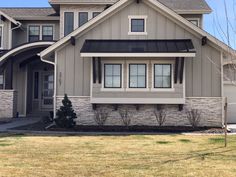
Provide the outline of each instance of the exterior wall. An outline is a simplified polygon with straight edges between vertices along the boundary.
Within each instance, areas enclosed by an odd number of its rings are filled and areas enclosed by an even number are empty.
[[[3,38],[2,43],[3,41],[3,48],[1,49],[9,49],[9,44],[10,46],[9,41],[9,37],[10,33],[9,35],[11,28],[11,22],[6,19],[6,21],[4,21],[0,20],[0,25],[3,25]]]
[[[59,40],[59,21],[19,21],[22,23],[22,27],[21,29],[17,29],[13,31],[13,47],[23,44],[28,42],[28,25],[36,24],[39,25],[45,25],[50,24],[54,25],[54,40]]]
[[[87,58],[82,58],[80,55],[80,51],[85,39],[187,39],[191,38],[196,49],[197,53],[195,58],[186,59],[186,97],[221,97],[221,75],[218,69],[221,65],[221,52],[212,47],[210,43],[204,46],[201,45],[201,40],[202,36],[197,36],[194,32],[190,33],[190,29],[184,27],[178,22],[163,15],[161,11],[157,11],[143,3],[132,3],[123,9],[107,19],[106,19],[100,24],[78,38],[75,46],[68,44],[62,47],[57,53],[57,95],[60,96],[66,93],[71,96],[90,96],[90,85],[91,63],[91,59]],[[128,15],[148,15],[147,24],[147,35],[128,35],[129,27]]]
[[[0,121],[1,119],[2,118],[11,118],[16,117],[17,111],[17,92],[12,90],[0,90],[0,106],[1,104],[0,111]]]
[[[64,13],[67,12],[74,12],[74,29],[78,28],[78,24],[79,20],[78,16],[79,12],[88,12],[89,14],[89,19],[93,18],[92,17],[92,12],[102,12],[106,6],[107,5],[61,5],[60,8],[60,36],[61,38],[64,37]]]
[[[181,14],[181,16],[187,19],[199,19],[199,27],[203,28],[203,15],[201,14]]]
[[[201,117],[200,126],[215,127],[222,127],[222,102],[223,104],[222,98],[186,98],[186,105],[184,105],[183,111],[179,111],[177,105],[165,105],[164,109],[166,113],[166,121],[164,126],[190,126],[189,122],[186,115],[186,112],[191,109],[199,109],[201,113]],[[97,110],[105,110],[109,114],[105,125],[112,125],[123,126],[123,124],[119,114],[119,111],[128,108],[128,110],[131,114],[131,125],[157,126],[158,124],[153,112],[157,109],[155,105],[141,105],[138,111],[134,105],[119,105],[118,109],[119,110],[115,111],[113,106],[109,105],[98,105]],[[70,97],[69,99],[72,101],[73,107],[77,114],[78,119],[77,120],[77,125],[97,125],[94,119],[95,114],[90,103],[90,97]],[[57,97],[57,109],[60,107],[63,97]]]

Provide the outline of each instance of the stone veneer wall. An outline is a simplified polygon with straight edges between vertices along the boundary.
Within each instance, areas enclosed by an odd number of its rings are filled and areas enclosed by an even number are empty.
[[[0,119],[3,118],[11,118],[16,117],[17,111],[17,92],[12,90],[0,90]]]
[[[186,111],[192,108],[201,110],[201,115],[202,117],[200,122],[200,126],[215,127],[222,127],[222,116],[223,112],[222,108],[223,100],[222,98],[207,98],[186,98],[186,103],[184,106],[182,111],[179,111],[178,105],[163,105],[167,115],[166,118],[165,126],[190,126],[189,122],[186,115]],[[109,116],[107,120],[105,125],[123,125],[122,121],[119,114],[119,110],[126,108],[132,113],[131,125],[139,125],[154,126],[158,125],[155,117],[153,113],[156,109],[156,105],[140,105],[138,111],[134,105],[118,105],[118,111],[115,111],[113,105],[97,105],[97,110],[101,109],[105,109],[109,112]],[[96,122],[94,120],[94,112],[90,103],[90,97],[69,97],[78,116],[77,123],[79,125],[96,125]],[[62,97],[57,98],[57,108],[61,106]]]

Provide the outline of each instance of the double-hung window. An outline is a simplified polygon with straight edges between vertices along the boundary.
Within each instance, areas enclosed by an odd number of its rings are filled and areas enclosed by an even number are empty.
[[[172,88],[172,76],[171,78],[172,72],[172,65],[170,64],[154,64],[154,88]]]
[[[52,41],[53,39],[53,26],[51,25],[44,25],[46,26],[42,26],[42,40],[45,41]]]
[[[147,65],[145,64],[129,64],[129,88],[146,88],[146,83],[147,77],[146,79],[147,71]]]
[[[40,25],[33,25],[29,26],[29,40],[27,41],[32,42],[39,41],[40,39]]]
[[[147,16],[129,16],[129,33],[127,34],[132,35],[147,35]]]
[[[65,12],[64,15],[64,36],[66,36],[71,33],[74,29],[74,13],[72,12]]]
[[[80,27],[86,23],[88,22],[88,12],[79,12],[79,27]]]
[[[104,88],[121,88],[122,86],[121,81],[122,83],[122,65],[120,64],[104,64]]]
[[[3,26],[0,26],[0,49],[4,48],[3,47]]]

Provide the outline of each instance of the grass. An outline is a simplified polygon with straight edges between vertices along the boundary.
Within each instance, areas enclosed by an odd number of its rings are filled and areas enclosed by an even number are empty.
[[[229,147],[224,148],[223,136],[185,136],[176,134],[175,136],[171,135],[145,135],[115,136],[67,136],[63,137],[43,136],[0,136],[0,177],[17,177],[21,176],[28,177],[79,177],[89,176],[115,177],[113,176],[124,177],[143,176],[180,177],[184,176],[189,177],[212,177],[223,176],[232,177],[236,176],[236,136],[229,136]]]

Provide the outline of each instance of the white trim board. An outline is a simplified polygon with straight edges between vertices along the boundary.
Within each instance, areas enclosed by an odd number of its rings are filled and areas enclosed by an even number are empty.
[[[196,53],[81,53],[81,57],[163,57],[167,58],[172,57],[185,57],[189,58],[196,57]]]

